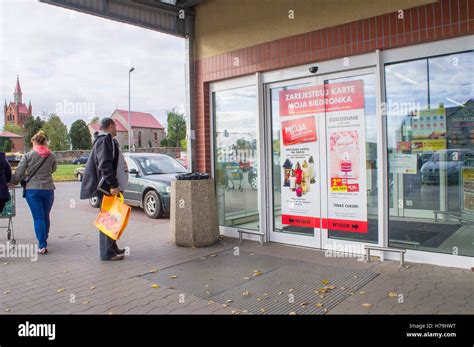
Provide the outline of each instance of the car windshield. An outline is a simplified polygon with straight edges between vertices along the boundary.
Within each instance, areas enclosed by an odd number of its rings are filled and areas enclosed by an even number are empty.
[[[186,169],[176,160],[168,156],[151,156],[149,157],[140,157],[136,158],[136,160],[140,166],[145,175],[160,174],[187,173]]]

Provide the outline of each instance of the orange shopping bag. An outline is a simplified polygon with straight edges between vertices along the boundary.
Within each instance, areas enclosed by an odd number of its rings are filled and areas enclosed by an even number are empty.
[[[95,221],[94,224],[100,231],[109,237],[114,240],[118,240],[127,226],[131,210],[131,207],[124,203],[123,195],[121,193],[117,196],[110,196],[104,195],[103,198],[100,212]]]

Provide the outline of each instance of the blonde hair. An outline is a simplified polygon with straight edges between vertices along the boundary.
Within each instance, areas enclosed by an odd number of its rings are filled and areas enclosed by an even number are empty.
[[[47,144],[47,140],[45,132],[43,130],[39,130],[31,139],[31,143],[36,143],[42,146],[43,146]]]

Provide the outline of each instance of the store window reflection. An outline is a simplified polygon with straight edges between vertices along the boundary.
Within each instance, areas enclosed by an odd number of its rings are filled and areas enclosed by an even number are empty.
[[[390,209],[389,242],[391,246],[443,253],[474,256],[474,91],[473,86],[474,52],[471,51],[388,65],[385,67],[389,168],[389,203]]]
[[[239,88],[213,93],[215,154],[215,174],[219,221],[221,226],[231,226],[255,230],[259,229],[258,198],[257,136],[257,109],[256,86]]]

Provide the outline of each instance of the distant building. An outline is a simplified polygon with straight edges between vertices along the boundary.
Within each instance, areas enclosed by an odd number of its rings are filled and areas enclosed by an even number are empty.
[[[117,139],[121,147],[123,147],[123,138],[128,139],[127,134],[127,129],[117,120],[115,120],[117,133],[116,139]],[[92,123],[94,124],[89,124],[89,130],[91,134],[92,141],[94,141],[94,134],[99,132],[100,131],[99,127],[100,127],[99,123]],[[124,144],[127,144],[126,140]]]
[[[11,152],[24,152],[24,141],[23,136],[11,132],[5,131],[4,132],[0,132],[0,138],[8,138],[12,143]],[[3,148],[0,148],[0,151],[3,151]]]
[[[4,124],[14,124],[23,127],[25,123],[27,118],[32,116],[32,108],[30,100],[28,106],[22,102],[22,93],[18,75],[14,92],[14,101],[8,104],[5,99],[4,112]]]
[[[159,147],[161,140],[166,137],[163,125],[150,113],[130,111],[130,121],[133,134],[132,138],[136,147]],[[117,139],[122,148],[128,144],[128,110],[124,110],[116,109],[111,116],[114,120],[122,125],[125,129],[125,133],[117,135]]]

